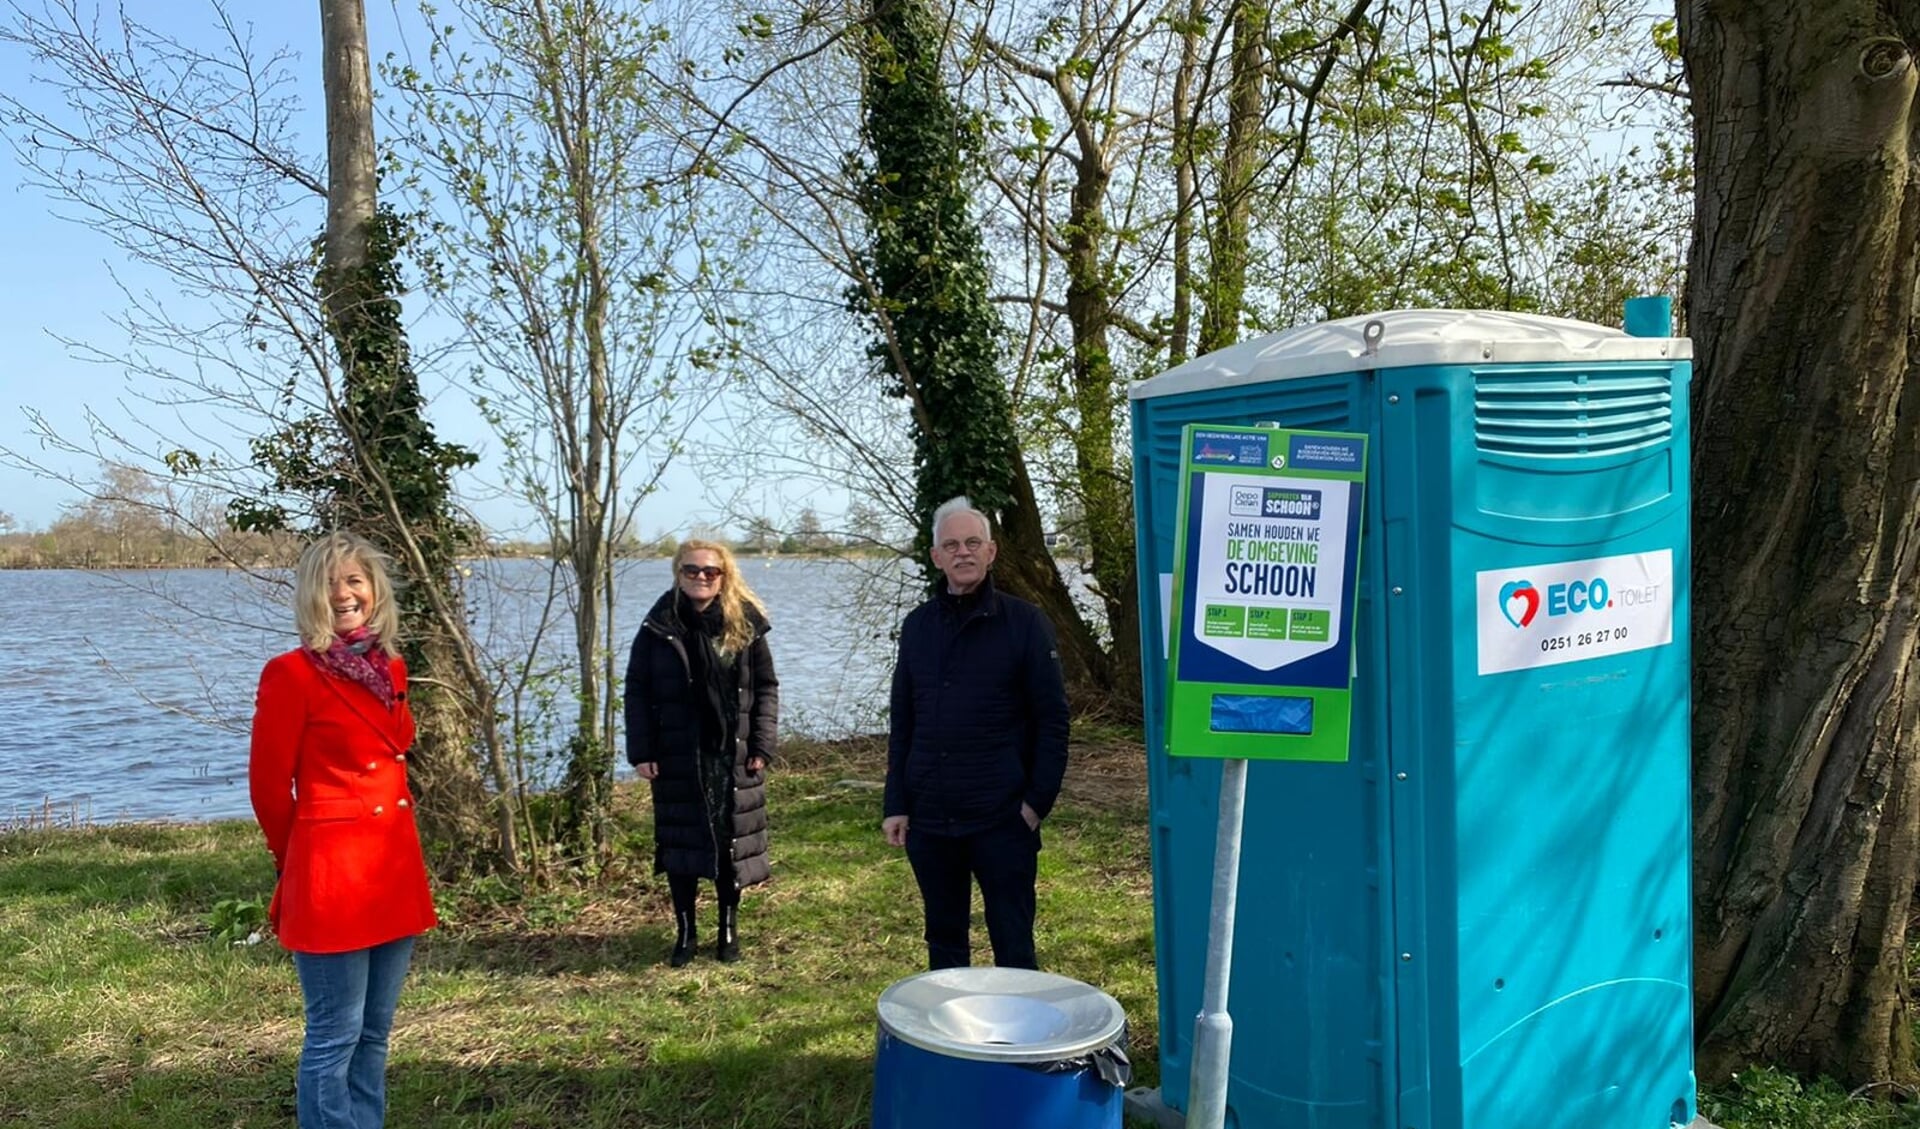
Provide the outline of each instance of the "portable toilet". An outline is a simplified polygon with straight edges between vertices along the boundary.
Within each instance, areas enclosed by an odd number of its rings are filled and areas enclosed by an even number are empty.
[[[1163,1107],[1185,1112],[1208,929],[1221,760],[1168,754],[1169,633],[1201,646],[1200,624],[1178,625],[1170,605],[1182,477],[1196,471],[1190,437],[1212,426],[1363,435],[1366,459],[1351,659],[1350,731],[1342,757],[1249,761],[1229,1008],[1234,1023],[1226,1124],[1244,1129],[1659,1129],[1695,1123],[1691,981],[1688,578],[1690,342],[1671,337],[1665,298],[1628,303],[1635,334],[1579,321],[1499,312],[1412,310],[1346,318],[1248,340],[1134,385],[1131,397],[1151,819]]]

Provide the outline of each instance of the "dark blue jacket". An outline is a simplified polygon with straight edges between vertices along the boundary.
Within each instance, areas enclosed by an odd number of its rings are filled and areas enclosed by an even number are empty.
[[[944,593],[913,610],[903,622],[891,693],[889,755],[883,814],[909,816],[913,830],[944,835],[970,834],[1014,817],[1023,801],[1044,819],[1058,795],[1066,767],[1069,714],[1054,629],[1036,606],[996,591],[989,577],[980,587],[978,600],[965,604]]]

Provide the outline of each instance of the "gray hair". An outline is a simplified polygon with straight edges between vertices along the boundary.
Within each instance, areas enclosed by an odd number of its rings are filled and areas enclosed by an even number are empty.
[[[987,540],[991,541],[993,534],[991,521],[983,512],[974,507],[969,497],[965,495],[959,495],[948,500],[935,509],[930,524],[930,540],[937,544],[939,529],[948,518],[958,515],[971,515],[979,520]]]

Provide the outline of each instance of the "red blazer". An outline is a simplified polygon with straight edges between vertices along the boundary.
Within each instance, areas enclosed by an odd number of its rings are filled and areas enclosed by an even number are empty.
[[[418,934],[437,923],[407,783],[406,758],[416,730],[405,696],[406,672],[402,659],[390,662],[397,702],[390,711],[365,686],[322,672],[301,649],[271,659],[261,674],[251,741],[249,783],[254,812],[281,874],[268,914],[285,949],[314,953],[347,952]]]

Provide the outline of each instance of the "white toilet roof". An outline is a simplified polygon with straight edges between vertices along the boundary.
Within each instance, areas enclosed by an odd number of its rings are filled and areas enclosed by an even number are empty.
[[[1690,359],[1692,343],[1687,338],[1633,337],[1621,330],[1582,321],[1540,315],[1476,310],[1393,310],[1301,326],[1239,342],[1132,385],[1128,396],[1139,399],[1253,383],[1264,383],[1354,371],[1449,364],[1657,361]],[[1380,330],[1370,349],[1366,328],[1376,322]]]

